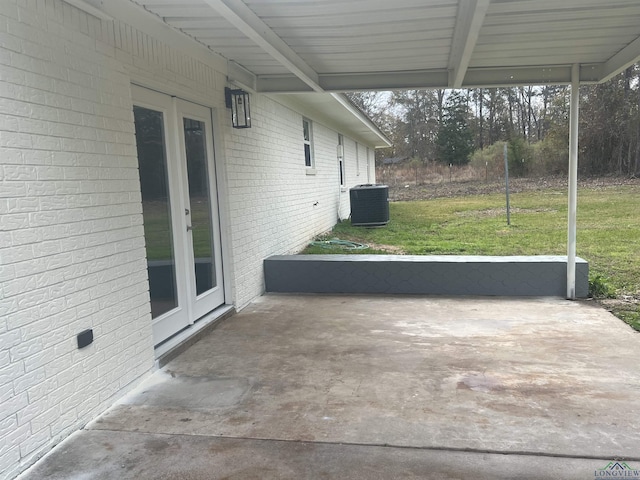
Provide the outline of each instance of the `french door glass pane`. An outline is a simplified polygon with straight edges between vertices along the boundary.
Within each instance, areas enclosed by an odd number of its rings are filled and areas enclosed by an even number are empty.
[[[206,141],[206,126],[204,122],[187,118],[183,118],[188,182],[189,198],[191,209],[192,238],[195,264],[196,288],[197,296],[216,286],[216,278],[213,253],[211,203],[209,184],[209,178]]]
[[[157,317],[177,307],[175,260],[172,234],[165,140],[163,113],[134,105],[134,115],[143,211],[143,216],[152,316]]]

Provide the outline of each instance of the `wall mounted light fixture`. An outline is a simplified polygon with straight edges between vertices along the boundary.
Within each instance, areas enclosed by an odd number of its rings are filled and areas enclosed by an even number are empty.
[[[232,109],[232,124],[234,128],[251,128],[250,101],[250,94],[241,89],[231,89],[225,86],[225,99],[226,107]]]

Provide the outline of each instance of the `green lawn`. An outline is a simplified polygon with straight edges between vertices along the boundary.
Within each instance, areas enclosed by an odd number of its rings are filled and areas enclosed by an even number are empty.
[[[374,250],[359,250],[352,253],[387,253],[384,246],[393,246],[407,254],[527,255],[565,255],[567,238],[567,191],[551,189],[534,192],[517,193],[511,196],[511,225],[507,226],[504,195],[499,194],[461,197],[408,202],[391,202],[390,207],[390,222],[386,227],[376,228],[351,227],[349,220],[338,224],[328,236],[376,245]],[[577,255],[589,261],[591,283],[602,292],[608,290],[619,297],[640,295],[640,185],[580,189],[578,195],[578,218]],[[630,323],[640,324],[640,314],[636,309],[619,316]],[[326,249],[310,246],[304,253],[327,253]]]
[[[173,241],[171,227],[171,220],[166,201],[148,201],[143,203],[145,240],[146,245],[147,259],[151,261],[158,260],[170,260],[173,256],[172,249]],[[192,199],[189,219],[193,228],[193,242],[194,254],[196,258],[206,258],[212,256],[211,224],[208,200]]]

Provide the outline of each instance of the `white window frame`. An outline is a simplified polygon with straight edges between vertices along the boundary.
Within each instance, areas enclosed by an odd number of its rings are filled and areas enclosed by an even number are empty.
[[[313,126],[312,121],[304,117],[302,118],[303,125],[303,134],[304,156],[305,166],[307,170],[307,174],[315,174],[315,164],[313,142]],[[308,138],[306,137],[308,132]]]
[[[342,134],[338,134],[337,156],[339,169],[339,176],[340,186],[342,189],[346,188],[346,172],[344,154],[344,138]]]

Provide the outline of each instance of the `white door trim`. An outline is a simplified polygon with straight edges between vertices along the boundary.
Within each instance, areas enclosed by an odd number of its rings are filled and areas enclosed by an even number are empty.
[[[198,325],[198,328],[187,328],[195,322],[208,324],[218,315],[211,315],[217,310],[229,310],[221,308],[228,297],[229,287],[224,273],[225,243],[221,225],[222,212],[220,207],[218,187],[220,180],[217,176],[215,139],[216,135],[215,114],[210,107],[200,105],[136,85],[132,85],[132,105],[163,112],[163,121],[165,148],[167,159],[167,180],[171,198],[170,206],[175,262],[176,287],[178,299],[178,307],[153,319],[154,341],[157,356],[166,350],[164,343],[174,344],[177,336],[183,341],[206,325]],[[216,278],[219,303],[211,307],[196,307],[196,301],[191,302],[190,298],[195,298],[195,278],[188,267],[193,261],[194,256],[190,236],[178,232],[187,232],[187,219],[184,213],[184,205],[188,204],[187,182],[184,146],[183,116],[205,122],[207,137],[206,150],[209,173],[209,186],[213,227],[214,231],[213,236],[217,245],[215,252]],[[207,295],[205,291],[198,299]]]

